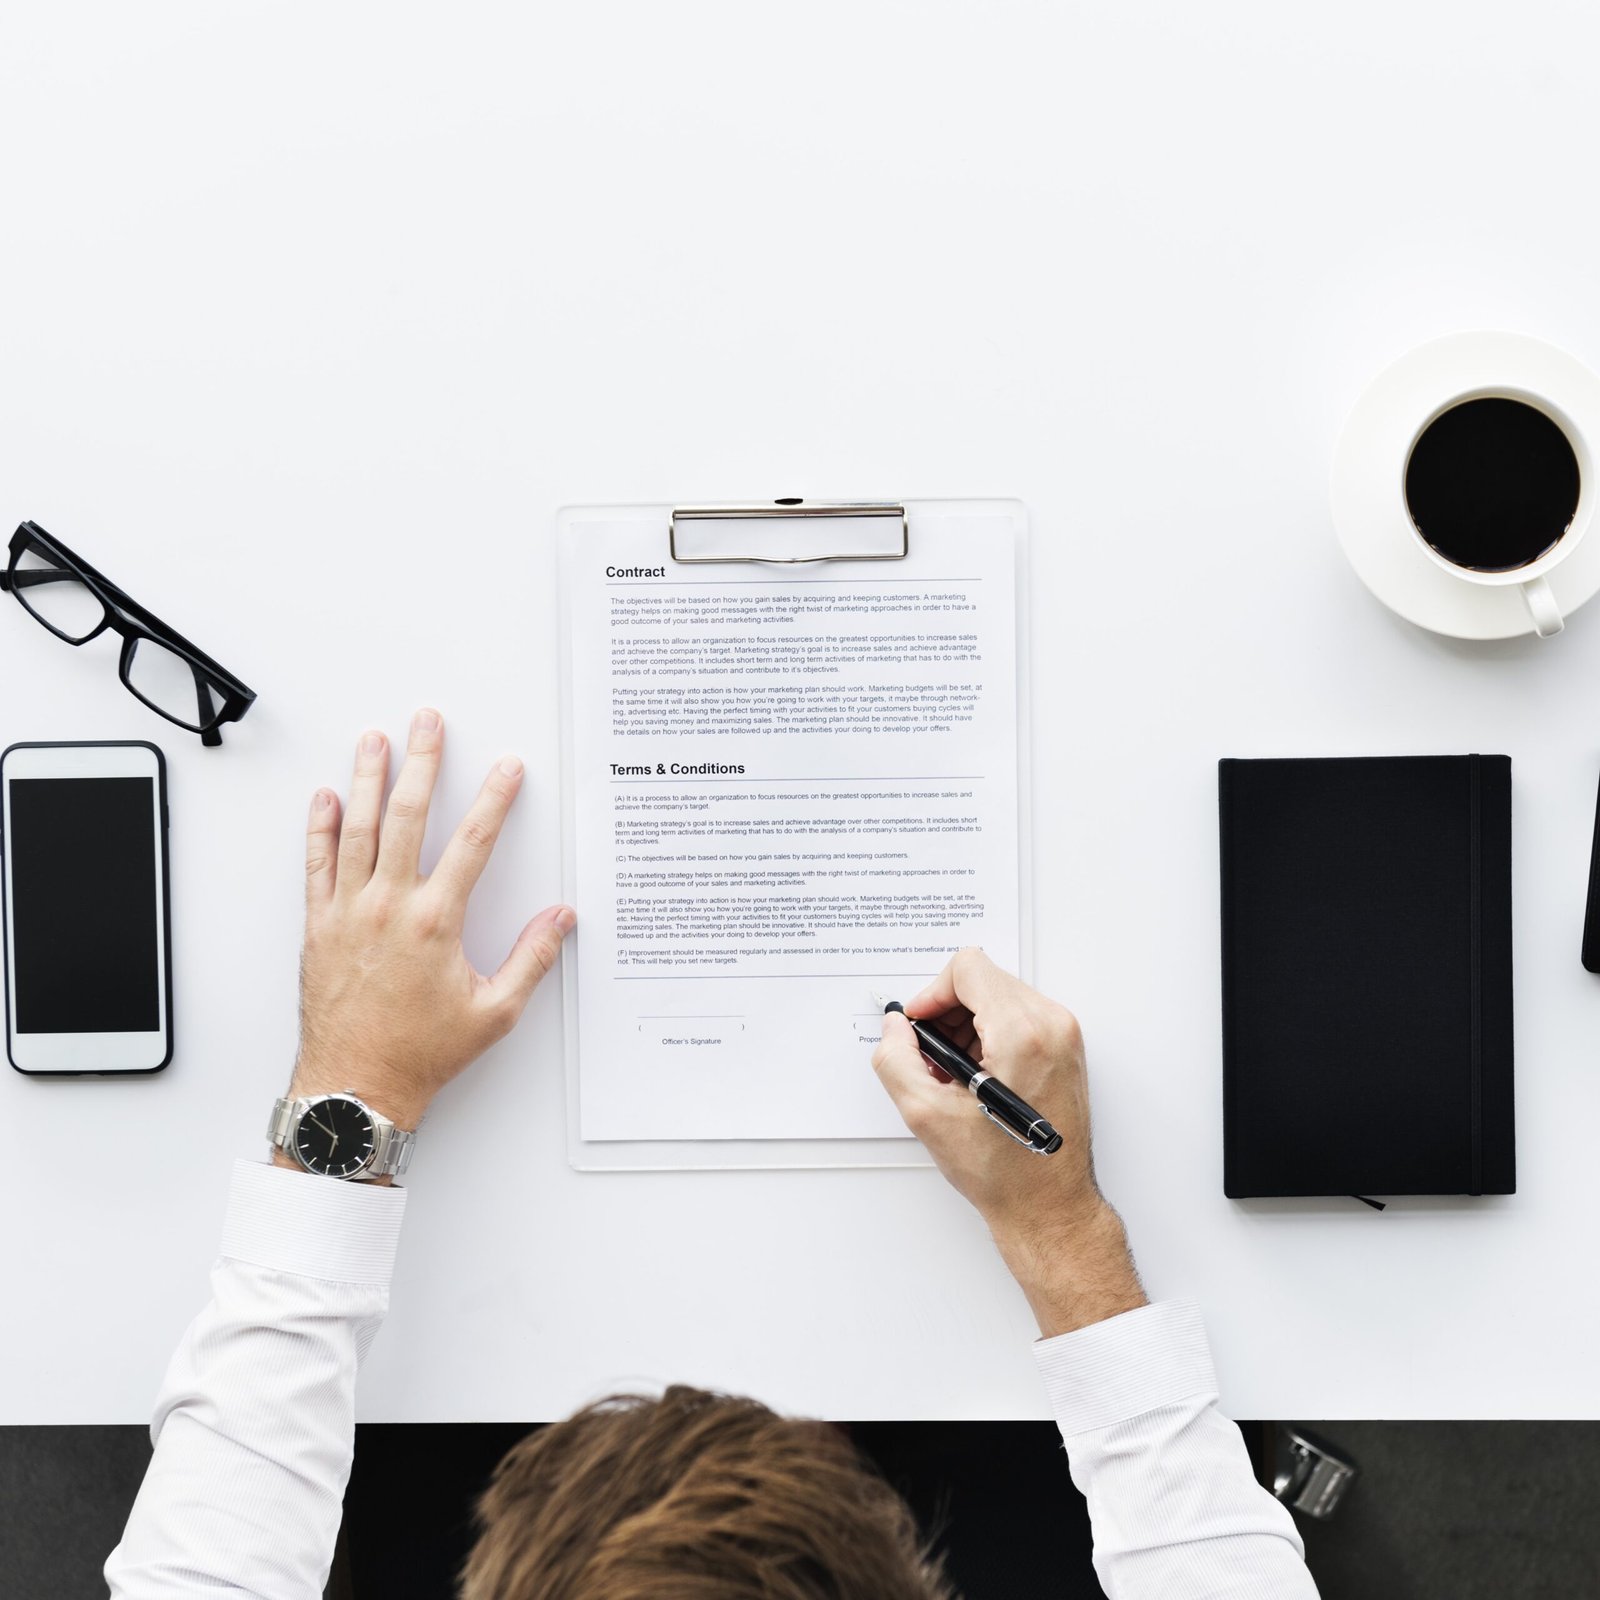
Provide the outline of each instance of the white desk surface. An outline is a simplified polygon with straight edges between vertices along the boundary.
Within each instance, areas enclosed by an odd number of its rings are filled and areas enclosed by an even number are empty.
[[[303,813],[315,785],[344,782],[357,731],[435,702],[451,730],[434,847],[494,755],[521,750],[531,777],[469,922],[468,949],[490,963],[558,885],[553,510],[562,503],[811,495],[1020,496],[1033,514],[1037,980],[1080,1012],[1090,1046],[1099,1174],[1126,1218],[1151,1293],[1199,1297],[1235,1416],[1600,1417],[1600,1282],[1589,1266],[1600,1208],[1600,984],[1577,961],[1600,743],[1600,603],[1553,641],[1463,646],[1387,614],[1345,565],[1329,521],[1327,475],[1341,418],[1375,371],[1421,339],[1480,324],[1529,331],[1600,364],[1589,74],[1600,25],[1583,7],[1357,3],[1320,12],[1255,4],[909,6],[862,0],[778,10],[719,5],[216,6],[14,9],[1,30],[0,479],[8,524],[36,518],[259,689],[258,706],[217,751],[159,722],[117,685],[111,642],[72,651],[0,604],[0,739],[154,737],[171,761],[177,1059],[153,1082],[37,1082],[0,1072],[0,1421],[143,1421],[171,1346],[204,1297],[232,1157],[251,1155],[294,1053]],[[565,1161],[556,985],[511,1038],[439,1100],[420,1143],[391,1315],[362,1379],[366,1420],[541,1419],[633,1381],[685,1379],[840,1418],[1040,1416],[1027,1313],[974,1216],[932,1171],[580,1176]],[[1219,756],[1470,751],[1514,757],[1519,1194],[1476,1201],[1229,1203],[1221,1192],[1215,762]]]

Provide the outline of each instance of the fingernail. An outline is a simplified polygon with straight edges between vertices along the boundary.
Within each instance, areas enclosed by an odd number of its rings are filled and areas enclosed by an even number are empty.
[[[422,708],[415,713],[412,724],[413,730],[419,732],[432,732],[437,730],[441,724],[440,714],[432,708]]]
[[[332,796],[329,790],[320,789],[314,794],[313,807],[319,811],[325,810],[332,804]]]
[[[502,758],[498,764],[500,772],[510,778],[516,778],[521,776],[523,771],[523,763],[518,757],[508,755]]]
[[[375,731],[371,731],[363,735],[360,744],[361,753],[368,755],[377,755],[382,753],[386,739],[382,733]]]
[[[572,931],[576,924],[576,914],[571,908],[563,906],[555,914],[554,923],[559,932],[564,936]]]

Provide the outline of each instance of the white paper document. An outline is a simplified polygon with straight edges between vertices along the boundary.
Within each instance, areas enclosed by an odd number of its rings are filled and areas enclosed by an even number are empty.
[[[673,563],[663,520],[568,521],[561,537],[569,687],[581,1138],[587,1141],[878,1138],[906,1131],[869,1065],[881,1025],[870,991],[909,999],[962,944],[980,944],[1013,971],[1020,961],[1017,539],[1008,520],[929,515],[913,521],[908,558],[795,567]]]

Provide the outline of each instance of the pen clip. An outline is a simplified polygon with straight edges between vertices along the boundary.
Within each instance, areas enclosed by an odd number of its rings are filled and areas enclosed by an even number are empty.
[[[1011,1139],[1034,1153],[1044,1155],[1046,1151],[1033,1143],[1031,1139],[1017,1133],[992,1111],[988,1105],[980,1101],[979,1108],[997,1127]]]

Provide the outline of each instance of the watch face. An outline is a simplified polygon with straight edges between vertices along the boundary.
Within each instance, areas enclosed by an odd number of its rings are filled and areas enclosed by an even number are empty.
[[[310,1101],[294,1134],[295,1149],[300,1161],[312,1172],[333,1177],[348,1177],[362,1170],[370,1161],[374,1146],[374,1127],[370,1115],[360,1103],[348,1097],[336,1095]]]

